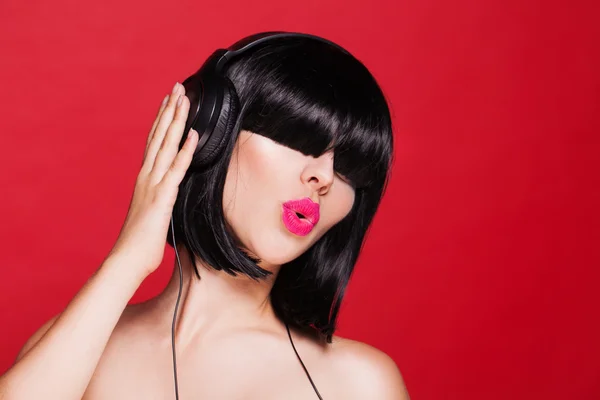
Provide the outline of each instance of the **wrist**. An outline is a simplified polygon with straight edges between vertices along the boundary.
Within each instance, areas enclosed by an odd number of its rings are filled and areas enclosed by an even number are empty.
[[[99,272],[114,279],[128,287],[132,287],[134,291],[139,287],[148,274],[147,272],[140,268],[135,268],[135,261],[132,260],[125,255],[120,253],[110,253],[100,267]]]

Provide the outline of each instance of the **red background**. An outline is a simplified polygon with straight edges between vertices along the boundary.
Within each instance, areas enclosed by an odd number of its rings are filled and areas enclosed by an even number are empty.
[[[212,50],[260,30],[301,31],[325,36],[348,48],[372,70],[392,104],[397,147],[394,175],[349,289],[340,322],[340,335],[370,343],[388,353],[398,363],[413,399],[600,399],[598,290],[600,257],[600,182],[599,173],[600,34],[598,6],[576,2],[441,0],[399,1],[303,1],[143,2],[113,1],[1,1],[0,6],[0,88],[2,249],[0,257],[0,373],[6,370],[27,338],[46,320],[61,311],[110,250],[124,218],[146,138],[160,100],[174,85],[195,71]],[[159,291],[169,277],[174,254],[168,250],[163,267],[143,284],[133,301],[146,299]]]

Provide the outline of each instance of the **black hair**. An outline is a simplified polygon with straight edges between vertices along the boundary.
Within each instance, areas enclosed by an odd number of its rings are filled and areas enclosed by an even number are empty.
[[[222,156],[204,171],[189,171],[181,183],[173,214],[177,242],[184,244],[192,259],[194,254],[212,267],[234,275],[241,273],[255,279],[265,278],[272,273],[256,265],[258,261],[241,249],[225,219],[222,206],[225,178],[235,143],[241,130],[247,130],[267,137],[307,155],[318,156],[333,149],[335,170],[355,187],[355,201],[349,214],[328,231],[302,255],[282,266],[271,291],[271,302],[278,318],[291,326],[331,343],[341,302],[365,237],[388,181],[393,155],[392,125],[388,104],[376,80],[363,64],[354,57],[329,44],[305,38],[285,37],[270,40],[230,61],[225,74],[232,82],[239,97],[240,113]],[[173,247],[170,234],[166,240]]]

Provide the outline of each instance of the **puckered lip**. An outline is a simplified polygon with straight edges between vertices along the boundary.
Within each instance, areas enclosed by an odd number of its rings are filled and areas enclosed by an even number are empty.
[[[282,206],[296,213],[300,214],[309,222],[313,225],[317,224],[320,218],[320,208],[319,204],[312,201],[309,197],[305,197],[305,198],[287,201]]]

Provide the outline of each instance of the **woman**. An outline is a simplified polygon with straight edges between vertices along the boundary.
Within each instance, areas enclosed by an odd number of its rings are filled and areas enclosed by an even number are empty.
[[[162,103],[148,137],[144,158],[127,216],[116,243],[102,265],[61,314],[45,324],[26,343],[13,367],[0,380],[0,399],[172,399],[174,390],[184,399],[405,399],[409,398],[396,365],[387,355],[365,344],[334,336],[338,310],[368,227],[377,208],[388,177],[392,156],[392,134],[389,110],[381,90],[367,69],[356,59],[335,45],[307,37],[284,37],[272,39],[230,61],[224,73],[232,83],[239,100],[239,110],[229,110],[236,118],[230,135],[225,138],[215,160],[197,169],[198,132],[185,133],[191,104],[183,86],[177,83]],[[162,294],[142,304],[126,305],[138,286],[162,262],[165,239],[176,248],[183,286],[176,271]],[[175,385],[171,369],[172,338],[177,343]],[[171,338],[171,314],[177,301],[177,321]]]

